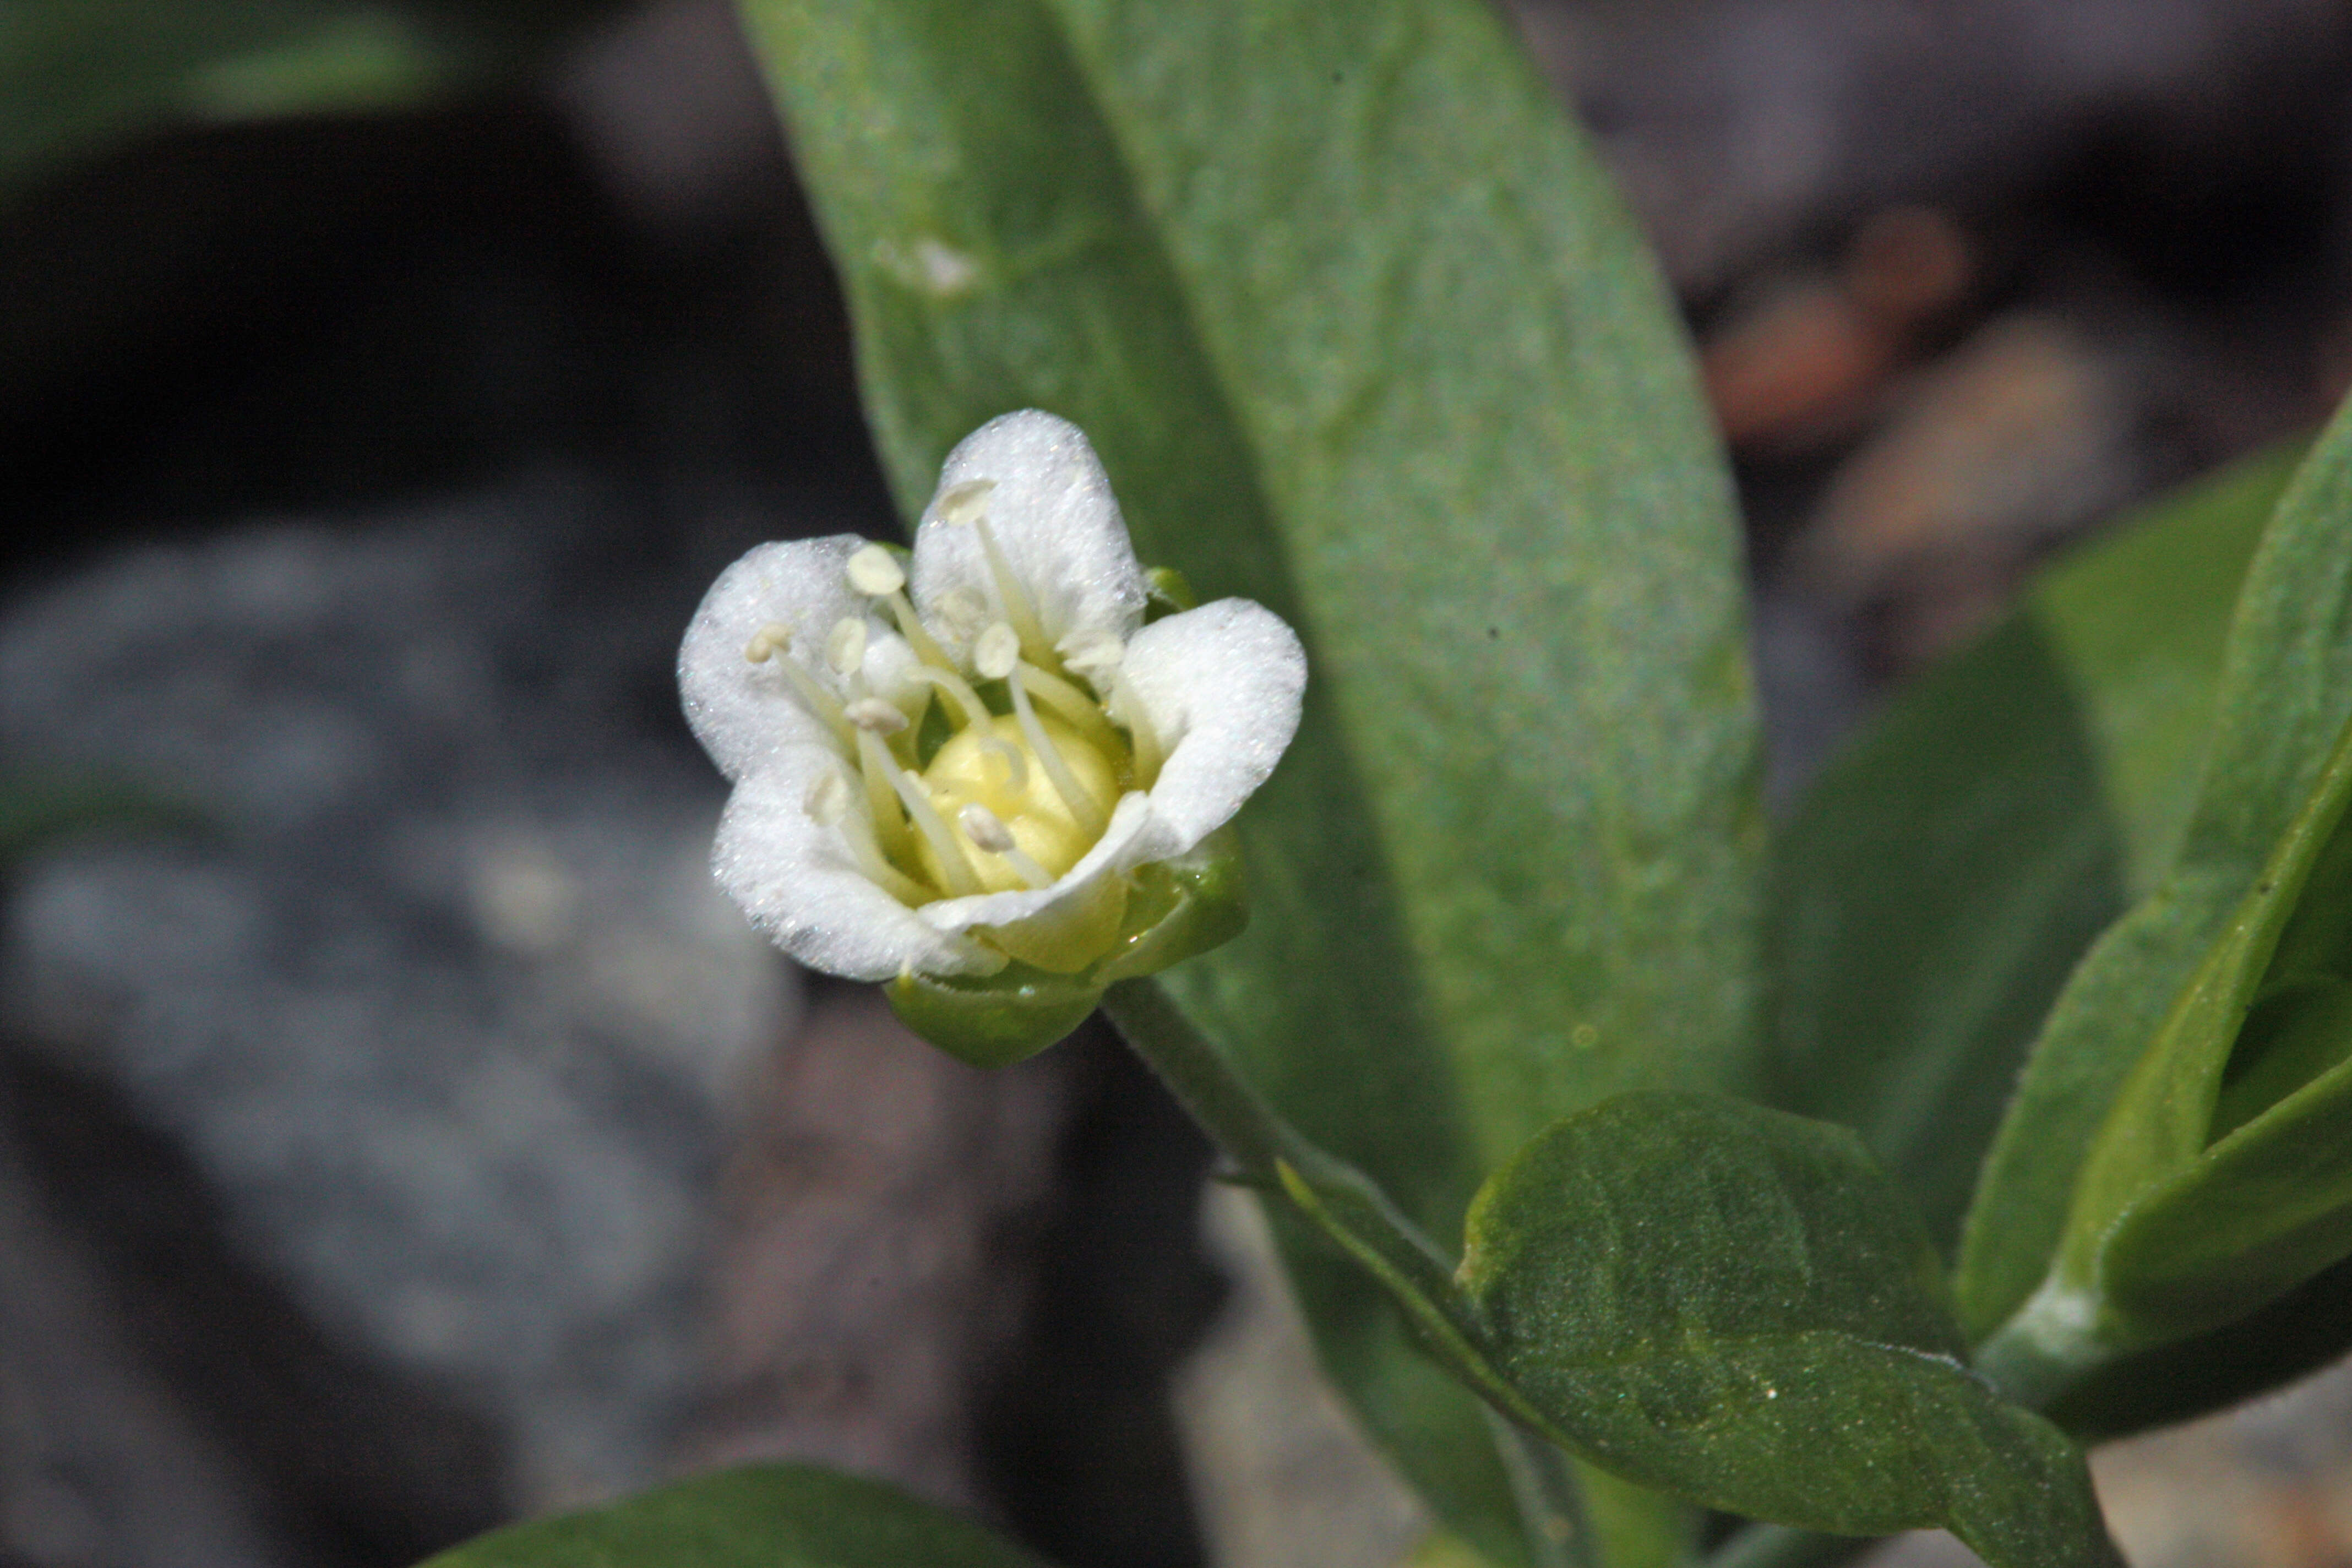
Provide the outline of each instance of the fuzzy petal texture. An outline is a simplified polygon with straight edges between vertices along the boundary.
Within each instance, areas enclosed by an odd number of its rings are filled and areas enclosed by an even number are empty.
[[[835,684],[823,658],[824,637],[841,618],[866,612],[845,581],[845,561],[865,541],[845,535],[759,545],[722,573],[698,606],[681,646],[677,668],[682,702],[691,730],[723,773],[731,780],[743,778],[784,746],[830,743],[830,731],[798,701],[773,662],[755,665],[746,658],[747,646],[765,626],[780,623],[793,632],[793,657],[833,689]]]
[[[1075,426],[1049,414],[1031,409],[993,419],[960,443],[946,459],[939,489],[916,535],[911,574],[913,599],[927,621],[934,621],[940,598],[961,586],[979,593],[989,605],[1002,608],[976,530],[939,519],[939,497],[971,480],[992,479],[995,486],[984,503],[989,524],[1015,576],[1027,590],[1049,641],[1057,643],[1077,631],[1106,631],[1124,638],[1141,622],[1147,586],[1106,475],[1085,435]]]
[[[746,778],[784,746],[832,744],[831,731],[797,698],[775,659],[791,658],[837,698],[852,695],[824,660],[825,639],[840,620],[856,616],[868,625],[868,645],[862,669],[867,690],[918,715],[929,692],[909,674],[919,661],[906,641],[873,614],[870,602],[848,587],[846,559],[866,541],[845,534],[758,546],[721,574],[698,609],[680,648],[678,670],[682,704],[691,730],[730,780]],[[794,636],[790,650],[756,665],[745,656],[750,642],[769,625],[784,625]]]
[[[1118,679],[1167,749],[1167,761],[1149,794],[1154,823],[1164,843],[1150,858],[1164,858],[1185,852],[1227,821],[1267,778],[1297,731],[1307,670],[1304,649],[1295,632],[1274,613],[1253,601],[1227,598],[1157,621],[1133,635]]]
[[[846,774],[838,758],[826,747],[806,744],[780,748],[736,786],[720,822],[711,861],[718,882],[756,927],[787,953],[813,969],[857,980],[888,980],[906,968],[930,974],[985,973],[1001,965],[1000,959],[906,907],[864,875],[836,827],[824,826],[812,818],[806,805],[812,786],[827,772]]]

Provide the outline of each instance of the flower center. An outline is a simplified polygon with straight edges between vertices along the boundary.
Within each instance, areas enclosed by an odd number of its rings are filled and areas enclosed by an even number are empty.
[[[870,690],[865,666],[878,632],[861,617],[842,620],[824,641],[823,658],[843,687],[838,699],[791,657],[794,629],[780,626],[764,628],[745,650],[751,663],[776,662],[798,701],[827,726],[851,772],[847,779],[827,774],[806,802],[813,817],[837,829],[866,876],[905,903],[1052,886],[1099,841],[1122,789],[1150,787],[1163,758],[1157,736],[1123,699],[1117,674],[1125,651],[1118,637],[1100,630],[1077,633],[1052,647],[982,518],[975,517],[1005,615],[992,618],[984,603],[943,605],[937,634],[914,613],[897,557],[878,544],[858,549],[846,563],[849,585],[897,623],[915,658],[906,686],[887,694]],[[941,646],[940,634],[968,648],[976,688]]]
[[[1079,820],[1056,786],[1017,716],[992,716],[985,728],[971,725],[946,740],[921,775],[922,784],[987,892],[1016,890],[1031,885],[1017,859],[1025,858],[1050,881],[1069,870],[1100,836]],[[1081,791],[1097,802],[1116,800],[1118,763],[1067,724],[1041,714],[1037,725]],[[927,842],[917,846],[923,874],[934,882],[945,882],[940,858]],[[976,805],[984,816],[967,811]]]

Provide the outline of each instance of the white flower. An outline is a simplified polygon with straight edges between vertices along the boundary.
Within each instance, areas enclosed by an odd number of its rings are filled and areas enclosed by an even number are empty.
[[[854,978],[987,975],[1013,959],[1060,973],[1082,971],[1119,938],[1132,872],[1192,852],[1265,780],[1296,731],[1305,679],[1305,653],[1291,628],[1256,603],[1229,598],[1146,623],[1147,586],[1102,469],[1082,432],[1064,420],[1033,410],[992,420],[950,453],[905,568],[898,553],[848,535],[760,546],[722,574],[696,615],[679,655],[680,689],[692,730],[735,786],[713,850],[717,878],[761,930],[810,967]]]

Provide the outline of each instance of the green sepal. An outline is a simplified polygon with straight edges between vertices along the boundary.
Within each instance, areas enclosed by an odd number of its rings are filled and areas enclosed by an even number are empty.
[[[1131,872],[1126,913],[1118,936],[1106,952],[1076,974],[1057,974],[1017,961],[987,976],[934,976],[907,973],[887,984],[885,994],[901,1020],[918,1035],[970,1065],[989,1069],[1010,1066],[1056,1044],[1081,1025],[1111,983],[1147,976],[1228,941],[1246,925],[1247,915],[1238,841],[1229,826],[1213,833],[1181,858],[1143,866]]]
[[[1080,976],[1059,975],[1015,961],[995,974],[983,977],[944,977],[906,973],[887,984],[885,992],[896,1014],[916,1034],[972,1067],[992,1068],[1013,1065],[1066,1038],[1093,1010],[1104,988]]]
[[[1185,959],[1215,948],[1239,934],[1248,922],[1246,891],[1238,837],[1230,825],[1212,834],[1182,858],[1142,866],[1133,876],[1127,917],[1118,942],[1089,971],[1099,985],[1157,973]]]
[[[1146,621],[1150,622],[1197,607],[1199,601],[1197,594],[1185,575],[1173,567],[1156,566],[1147,569],[1145,575],[1147,593]]]

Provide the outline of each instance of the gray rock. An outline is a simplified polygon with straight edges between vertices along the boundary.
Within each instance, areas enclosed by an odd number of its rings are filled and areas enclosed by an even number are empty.
[[[598,523],[623,498],[550,479],[357,528],[295,521],[114,555],[18,600],[0,621],[0,756],[135,782],[195,807],[217,834],[85,844],[40,858],[8,889],[0,951],[5,1024],[55,1060],[110,1087],[139,1119],[183,1146],[219,1196],[229,1235],[331,1338],[478,1411],[507,1442],[513,1507],[536,1510],[649,1480],[694,1398],[713,1194],[742,1083],[797,1015],[797,981],[710,889],[704,861],[723,788],[676,721],[667,665],[701,566],[633,571],[628,539]]]

